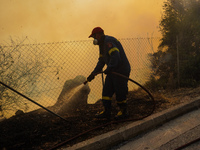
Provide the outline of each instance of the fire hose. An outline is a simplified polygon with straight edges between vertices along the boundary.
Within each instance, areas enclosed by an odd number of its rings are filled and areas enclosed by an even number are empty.
[[[121,120],[111,121],[107,123],[100,125],[88,130],[81,133],[71,138],[66,140],[66,141],[60,143],[49,149],[50,150],[54,150],[74,140],[79,137],[84,135],[90,132],[106,126],[113,124],[115,124],[123,122],[132,121],[136,121],[141,120],[149,116],[154,112],[155,108],[155,101],[153,96],[152,95],[147,89],[137,82],[131,79],[124,75],[120,74],[116,72],[110,72],[113,74],[119,76],[132,82],[137,85],[141,88],[148,94],[150,98],[153,102],[153,110],[152,108],[151,112],[146,115],[136,119],[130,118]],[[86,81],[83,83],[84,85],[88,83],[88,81]],[[102,72],[98,72],[100,73],[94,74],[97,75],[101,73],[104,73]]]
[[[64,118],[53,112],[42,105],[31,99],[25,95],[19,92],[6,84],[0,81],[0,85],[1,84],[12,91],[16,93],[24,98],[37,105],[50,113],[57,117],[58,117],[68,123],[68,121]]]

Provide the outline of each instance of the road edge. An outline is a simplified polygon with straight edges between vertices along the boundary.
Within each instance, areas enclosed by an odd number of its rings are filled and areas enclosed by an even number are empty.
[[[144,133],[157,127],[160,126],[165,123],[178,117],[191,111],[199,108],[200,106],[200,97],[195,97],[192,101],[180,104],[173,107],[165,110],[161,112],[156,113],[142,120],[136,121],[129,124],[120,128],[100,135],[82,142],[76,144],[70,147],[63,148],[66,146],[64,146],[59,150],[106,150],[113,147],[114,146],[132,138],[133,138],[138,135]]]

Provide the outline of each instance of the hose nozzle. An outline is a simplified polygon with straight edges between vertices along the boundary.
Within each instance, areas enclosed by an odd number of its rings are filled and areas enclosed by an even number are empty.
[[[83,83],[85,85],[89,82],[87,80]]]

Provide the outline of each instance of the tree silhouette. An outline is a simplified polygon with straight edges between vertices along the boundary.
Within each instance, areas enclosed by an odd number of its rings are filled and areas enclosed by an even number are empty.
[[[0,81],[28,96],[34,96],[35,94],[39,94],[40,91],[37,91],[37,83],[42,74],[49,68],[51,68],[55,72],[55,68],[51,59],[42,57],[42,56],[39,51],[38,53],[36,49],[23,49],[24,45],[23,44],[24,40],[20,41],[20,42],[16,40],[15,41],[11,39],[11,41],[9,44],[8,42],[6,46],[0,46]],[[22,100],[22,98],[2,85],[0,85],[0,108],[1,116],[6,116],[6,112],[10,110],[11,111],[16,111],[20,109],[25,110],[25,112],[28,108],[26,101]],[[27,46],[24,47],[27,48]]]
[[[200,80],[199,74],[200,72],[200,54],[199,56],[200,50],[200,15],[199,17],[200,9],[200,0],[168,0],[163,4],[164,13],[161,19],[160,24],[160,30],[162,34],[162,38],[159,47],[159,51],[154,53],[151,58],[154,82],[156,77],[157,82],[160,82],[163,88],[167,88],[169,81],[173,79],[173,83],[169,85],[174,87],[178,87],[178,80],[180,80],[180,86],[192,86],[197,85]]]

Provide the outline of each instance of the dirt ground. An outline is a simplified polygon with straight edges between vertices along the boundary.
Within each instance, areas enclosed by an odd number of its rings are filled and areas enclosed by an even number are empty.
[[[107,132],[121,127],[131,122],[136,121],[153,113],[159,112],[176,105],[187,101],[191,101],[195,97],[199,96],[200,92],[200,87],[196,88],[188,88],[173,90],[173,92],[161,91],[151,94],[154,96],[155,102],[143,91],[129,92],[128,99],[128,107],[130,115],[129,120],[130,121],[118,122],[103,120],[97,120],[93,117],[97,112],[102,110],[102,106],[100,102],[93,105],[83,105],[81,109],[77,109],[75,115],[68,116],[68,115],[61,116],[67,120],[67,122],[57,117],[42,109],[37,110],[27,113],[17,115],[10,118],[1,122],[0,123],[0,149],[13,150],[34,150],[51,149],[57,145],[68,140],[65,145],[72,145],[85,140],[93,137]],[[112,118],[117,112],[117,108],[115,103],[113,103]],[[96,127],[100,127],[89,132],[81,135],[80,134],[92,129]],[[107,124],[104,127],[103,124]],[[78,136],[75,138],[73,137]]]

